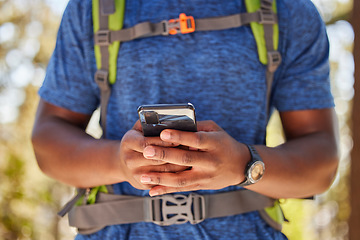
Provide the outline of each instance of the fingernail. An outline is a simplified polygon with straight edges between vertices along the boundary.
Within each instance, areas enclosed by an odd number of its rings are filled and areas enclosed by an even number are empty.
[[[150,183],[151,182],[151,178],[147,176],[142,176],[140,180],[142,184],[143,183]]]
[[[159,192],[155,191],[150,191],[149,194],[151,197],[155,196],[160,195]]]
[[[171,133],[167,131],[163,131],[161,134],[161,138],[165,140],[170,140],[171,138]]]
[[[145,157],[154,157],[155,155],[155,149],[151,147],[148,147],[144,149],[144,153],[143,153]]]

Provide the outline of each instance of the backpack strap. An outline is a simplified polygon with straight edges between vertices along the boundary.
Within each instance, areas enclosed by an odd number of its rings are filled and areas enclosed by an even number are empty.
[[[100,91],[100,104],[101,116],[100,121],[103,132],[102,138],[106,136],[106,124],[107,108],[111,92],[111,84],[115,83],[116,79],[117,59],[120,43],[119,41],[108,44],[94,44],[94,51],[96,60],[97,70],[94,77],[95,81],[99,87]],[[92,0],[92,6],[93,28],[94,33],[105,33],[111,30],[115,31],[121,29],[123,25],[123,19],[125,7],[125,0]],[[75,197],[66,204],[57,214],[62,217],[72,209],[75,205],[88,204],[95,204],[98,193],[112,193],[113,191],[111,185],[103,185],[92,188],[85,189],[79,188]]]
[[[144,22],[139,23],[130,28],[113,31],[100,31],[95,33],[95,44],[102,45],[112,44],[112,43],[117,41],[124,42],[142,38],[166,35],[184,34],[196,31],[208,31],[223,30],[240,27],[254,22],[262,24],[264,23],[273,24],[277,23],[277,16],[272,12],[268,12],[269,16],[262,16],[264,15],[260,9],[253,12],[242,13],[226,16],[196,19],[183,13],[181,13],[177,19],[164,20],[158,23]]]
[[[103,132],[102,138],[106,137],[107,110],[111,92],[111,86],[116,82],[117,60],[120,45],[120,41],[115,41],[110,44],[94,44],[94,50],[97,68],[94,78],[100,90],[100,122]],[[92,0],[92,6],[93,28],[94,35],[99,35],[105,38],[108,36],[107,32],[120,30],[123,26],[123,22],[125,9],[125,0]],[[86,202],[90,204],[95,203],[97,192],[112,192],[112,188],[111,184],[106,186],[102,186],[91,188],[89,196],[85,197],[87,198]]]
[[[275,200],[246,189],[222,193],[205,195],[201,195],[194,193],[187,195],[181,194],[165,195],[154,197],[147,197],[107,194],[99,193],[97,204],[79,206],[70,210],[69,215],[69,222],[70,226],[77,227],[80,234],[90,234],[97,231],[106,226],[112,225],[142,222],[151,222],[163,226],[167,226],[175,224],[182,224],[188,222],[195,224],[199,223],[208,218],[217,218],[261,210],[267,207],[273,206]],[[273,225],[279,232],[282,227]]]
[[[277,16],[277,12],[276,1],[270,0],[245,0],[246,8],[249,13],[260,11],[261,22],[251,22],[250,24],[257,46],[258,50],[259,60],[262,64],[267,65],[266,78],[267,93],[266,95],[267,113],[267,117],[270,118],[270,103],[271,97],[272,83],[274,78],[274,74],[277,69],[281,63],[281,56],[278,50],[279,36],[279,28],[277,23],[278,19],[273,16]]]
[[[281,63],[282,60],[281,55],[278,50],[279,38],[278,18],[274,23],[274,13],[277,17],[277,8],[275,0],[245,0],[246,7],[248,12],[252,12],[261,11],[261,23],[257,22],[251,22],[250,24],[258,49],[259,60],[262,64],[267,65],[266,76],[266,85],[267,87],[266,98],[267,119],[270,117],[270,105],[272,86],[275,72]],[[279,201],[277,200],[273,206],[260,210],[259,211],[260,216],[271,226],[276,229],[281,229],[284,221],[287,221],[282,211]]]
[[[98,69],[94,77],[96,82],[100,89],[100,98],[101,120],[100,120],[103,131],[103,136],[106,136],[106,124],[107,108],[111,92],[111,85],[115,83],[116,79],[117,59],[120,45],[120,41],[115,41],[110,44],[95,44],[94,48],[97,68]],[[93,20],[93,30],[96,36],[101,36],[104,38],[108,37],[108,31],[116,31],[122,28],[125,8],[125,0],[93,0],[92,12]]]
[[[285,222],[289,222],[285,217],[281,207],[280,205],[280,201],[278,200],[276,200],[273,206],[262,209],[258,211],[260,215],[267,224],[268,224],[275,229],[281,231],[282,229],[282,224]]]

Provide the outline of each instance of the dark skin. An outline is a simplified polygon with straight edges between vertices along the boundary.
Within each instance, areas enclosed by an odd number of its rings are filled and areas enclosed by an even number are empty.
[[[229,186],[238,184],[245,179],[244,174],[245,165],[250,159],[249,149],[242,143],[238,142],[212,121],[198,121],[198,132],[194,133],[171,130],[164,130],[159,137],[143,137],[139,121],[123,137],[121,141],[101,139],[97,140],[85,133],[85,129],[90,119],[89,115],[79,114],[53,105],[40,100],[32,138],[33,145],[38,163],[43,172],[53,178],[70,185],[84,188],[127,181],[134,187],[140,189],[150,189],[151,196],[175,192],[190,191],[204,189],[219,189]],[[311,196],[325,191],[333,181],[338,165],[337,138],[336,118],[333,109],[322,109],[284,112],[280,113],[287,141],[274,149],[260,145],[255,146],[266,165],[266,171],[264,177],[257,183],[246,188],[274,198],[301,198]],[[189,150],[173,147],[179,145],[189,146]]]

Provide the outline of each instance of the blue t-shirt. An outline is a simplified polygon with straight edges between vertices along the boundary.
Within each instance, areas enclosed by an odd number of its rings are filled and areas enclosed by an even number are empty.
[[[238,141],[249,144],[263,144],[267,122],[266,111],[266,67],[259,62],[256,44],[250,27],[246,26],[227,30],[202,32],[166,37],[162,36],[140,39],[121,44],[117,68],[117,80],[113,87],[108,107],[107,126],[107,138],[119,140],[133,125],[137,119],[137,107],[142,104],[191,102],[195,105],[197,120],[213,120]],[[280,111],[329,108],[334,106],[329,84],[328,42],[324,24],[310,0],[277,0],[280,35],[279,49],[283,60],[275,75],[270,106]],[[39,92],[42,99],[53,104],[79,113],[90,114],[99,106],[99,90],[93,78],[96,68],[93,45],[92,12],[91,1],[70,0],[62,20],[54,53],[49,63],[45,80]],[[164,227],[149,223],[141,223],[110,226],[94,234],[87,236],[78,235],[76,239],[248,239],[286,239],[281,233],[274,230],[263,221],[256,211],[246,214],[206,220],[196,225],[186,224]],[[201,18],[230,15],[245,11],[243,0],[212,0],[172,1],[149,0],[145,1],[127,1],[125,13],[124,29],[145,21],[157,23],[163,20],[176,18],[182,12],[197,18]],[[148,191],[137,190],[126,182],[113,185],[117,194],[148,196]],[[235,185],[216,191],[200,191],[200,193],[210,193],[236,190]]]

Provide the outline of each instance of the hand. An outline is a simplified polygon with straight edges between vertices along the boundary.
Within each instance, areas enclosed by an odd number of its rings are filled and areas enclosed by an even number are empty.
[[[186,132],[168,129],[163,131],[160,136],[161,140],[170,144],[188,146],[189,150],[174,148],[150,145],[145,148],[143,153],[145,158],[155,161],[160,161],[182,166],[191,167],[189,170],[172,173],[170,172],[151,172],[141,175],[140,182],[143,184],[157,185],[151,188],[150,193],[151,196],[160,195],[168,193],[209,189],[219,189],[242,182],[244,178],[244,169],[246,164],[250,159],[250,154],[246,146],[238,142],[212,121],[198,122],[198,132]]]
[[[146,147],[150,145],[159,146],[164,148],[173,147],[177,146],[177,144],[170,142],[166,142],[160,139],[160,137],[144,137],[141,130],[141,126],[139,121],[137,121],[132,129],[127,132],[123,137],[121,141],[119,155],[118,159],[120,159],[120,167],[122,171],[123,176],[125,177],[125,181],[129,182],[132,186],[138,189],[150,189],[153,185],[146,184],[142,184],[139,179],[141,175],[148,174],[154,172],[174,172],[172,173],[183,171],[188,168],[185,166],[181,166],[169,163],[159,160],[155,159],[151,160],[144,158],[143,154]]]

